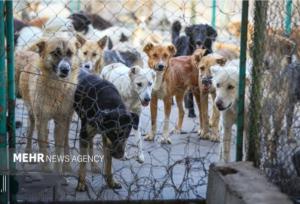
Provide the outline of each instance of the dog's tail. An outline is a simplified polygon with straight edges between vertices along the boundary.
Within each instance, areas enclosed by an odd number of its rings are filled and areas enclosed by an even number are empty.
[[[172,35],[172,43],[175,44],[176,44],[176,40],[179,38],[181,29],[182,27],[180,22],[179,21],[175,21],[172,25],[171,31]]]

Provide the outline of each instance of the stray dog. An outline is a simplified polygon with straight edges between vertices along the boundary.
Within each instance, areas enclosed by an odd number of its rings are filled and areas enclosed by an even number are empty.
[[[200,108],[200,100],[198,80],[198,70],[196,66],[204,55],[206,51],[198,48],[192,56],[181,56],[173,58],[170,57],[176,53],[176,48],[172,45],[166,46],[149,44],[144,47],[144,52],[148,55],[149,59],[148,63],[150,68],[154,69],[157,75],[157,79],[153,89],[151,103],[150,107],[151,111],[151,118],[152,130],[145,138],[145,140],[153,141],[156,134],[157,100],[159,99],[163,99],[165,116],[164,121],[163,136],[160,142],[170,144],[171,140],[169,136],[169,119],[171,111],[172,98],[175,94],[179,115],[179,116],[175,130],[176,134],[181,132],[184,115],[183,100],[185,92],[190,88],[196,97],[198,108]]]
[[[112,157],[119,159],[124,156],[126,142],[131,130],[135,116],[128,111],[117,90],[113,84],[105,80],[100,79],[99,77],[88,73],[84,70],[80,70],[79,81],[75,94],[74,108],[81,120],[80,141],[80,155],[86,155],[88,147],[92,149],[92,139],[97,134],[101,134],[102,136],[104,155],[105,169],[104,171],[107,184],[111,188],[121,188],[121,185],[113,179],[112,170]],[[76,190],[79,191],[83,191],[87,190],[85,179],[86,175],[86,163],[81,161],[80,166],[78,184]],[[139,123],[134,123],[137,127]]]
[[[148,68],[140,68],[139,66],[127,67],[126,65],[119,63],[115,63],[104,67],[101,73],[100,77],[107,80],[111,82],[115,85],[119,92],[126,105],[131,112],[135,113],[140,117],[142,106],[146,106],[150,103],[152,90],[154,84],[155,78],[155,72]],[[138,144],[138,156],[137,161],[143,164],[144,160],[144,155],[142,149],[142,143],[140,127],[134,127],[135,131],[135,137]]]
[[[172,42],[175,46],[177,50],[175,56],[179,56],[192,55],[197,48],[201,48],[206,50],[206,54],[212,53],[212,46],[217,37],[217,33],[215,29],[210,26],[206,24],[198,24],[189,26],[185,28],[185,35],[180,36],[180,32],[182,27],[179,21],[175,21],[172,25],[171,31],[172,33]],[[196,116],[194,109],[193,95],[190,91],[185,98],[185,106],[190,110],[188,115],[192,118]]]
[[[215,88],[212,84],[212,80],[211,67],[217,64],[223,67],[226,62],[226,58],[218,54],[212,53],[214,54],[209,54],[203,57],[197,67],[199,70],[199,76],[198,80],[200,92],[200,106],[201,104],[200,113],[200,124],[201,128],[200,133],[200,138],[206,139],[210,139],[212,141],[219,141],[218,133],[219,123],[219,112],[214,104],[212,107],[212,114],[210,122],[208,120],[208,97],[209,93],[214,101],[216,97],[216,92]],[[209,134],[209,123],[212,128],[211,134]]]
[[[104,48],[106,44],[107,40],[107,36],[105,36],[96,42],[91,40],[85,40],[82,36],[78,34],[77,37],[82,45],[81,50],[81,56],[79,56],[81,64],[80,67],[88,70],[93,73],[97,75],[100,74],[103,66],[103,58]]]
[[[19,78],[19,87],[20,93],[28,110],[29,118],[29,125],[27,133],[27,141],[26,152],[32,152],[32,137],[35,126],[37,130],[39,148],[40,152],[47,156],[48,130],[48,122],[53,119],[55,124],[54,137],[55,137],[56,155],[63,155],[63,149],[65,154],[69,154],[68,137],[69,126],[73,112],[73,101],[78,75],[79,68],[78,53],[81,45],[76,38],[68,39],[55,37],[48,39],[43,39],[37,42],[29,48],[29,51],[20,51],[16,56],[16,68],[20,74]],[[61,169],[61,163],[55,163],[55,167],[59,172]],[[62,168],[65,170],[70,170],[70,164],[68,163]],[[42,168],[45,170],[49,170],[47,163],[43,163]],[[29,58],[31,62],[27,64]]]
[[[144,67],[144,63],[142,57],[142,56],[138,51],[137,49],[136,49],[126,42],[124,42],[120,44],[116,46],[115,46],[111,49],[106,49],[104,52],[104,65],[108,65],[114,63],[121,63],[127,66],[127,67],[131,67],[135,65],[137,65],[141,67]]]
[[[213,78],[213,84],[216,89],[216,93],[215,104],[221,113],[222,129],[224,131],[221,145],[220,156],[220,160],[227,162],[230,160],[231,138],[232,130],[232,126],[236,123],[237,115],[238,90],[239,82],[239,60],[233,60],[229,61],[223,68],[219,65],[214,65],[211,69],[212,74]],[[245,100],[245,118],[247,118],[247,111],[249,104],[249,79],[248,75],[246,81]],[[245,125],[243,141],[243,157],[245,161],[246,155],[248,125],[247,121],[245,119]]]

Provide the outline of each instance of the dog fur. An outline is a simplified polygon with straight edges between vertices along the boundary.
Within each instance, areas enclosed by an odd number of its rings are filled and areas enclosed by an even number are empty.
[[[138,66],[128,67],[126,65],[119,63],[115,63],[104,67],[100,77],[107,80],[111,82],[115,85],[119,92],[126,105],[132,113],[136,113],[139,117],[142,110],[142,106],[148,106],[151,99],[151,95],[153,87],[155,80],[155,72],[148,68],[142,68]],[[134,127],[135,131],[135,136],[138,146],[138,154],[137,161],[143,164],[144,160],[144,156],[142,148],[142,141],[140,127]]]
[[[214,102],[216,96],[216,92],[215,88],[212,84],[212,80],[211,67],[217,64],[223,66],[226,62],[226,58],[216,53],[205,55],[197,65],[198,71],[199,69],[198,81],[200,93],[200,106],[201,106],[199,115],[200,119],[200,124],[201,128],[199,133],[201,138],[205,139],[209,139],[212,141],[219,141],[219,136],[218,132],[219,124],[219,112],[213,103],[212,109],[212,113],[210,123],[208,118],[208,97],[210,94]],[[209,133],[209,125],[213,129]]]
[[[86,155],[88,148],[92,149],[92,139],[97,134],[101,134],[102,136],[104,155],[104,172],[107,184],[111,188],[121,188],[121,186],[118,182],[114,180],[112,173],[112,157],[119,159],[124,156],[125,148],[127,139],[129,136],[132,126],[138,124],[138,121],[134,120],[135,116],[128,111],[117,90],[113,84],[105,80],[100,79],[99,77],[88,73],[84,70],[81,70],[79,78],[79,82],[75,93],[74,108],[81,120],[80,141],[80,155]],[[83,191],[87,190],[85,179],[86,175],[86,163],[81,161],[80,166],[78,184],[76,189],[79,191]]]
[[[198,80],[198,71],[196,65],[204,55],[206,51],[202,49],[197,49],[192,56],[181,56],[173,58],[170,57],[176,53],[176,48],[172,45],[166,46],[149,44],[144,47],[144,52],[148,55],[149,59],[148,63],[150,68],[154,69],[156,71],[157,79],[153,89],[151,103],[150,107],[151,111],[151,122],[152,128],[150,133],[145,138],[145,140],[153,141],[156,134],[157,100],[162,98],[164,102],[164,110],[165,114],[163,132],[161,143],[166,143],[170,144],[171,140],[169,136],[169,119],[171,110],[172,98],[175,94],[179,115],[179,116],[175,130],[176,133],[180,133],[182,126],[184,114],[183,104],[183,98],[186,91],[191,88],[196,97],[198,108],[200,108],[200,100]]]
[[[222,128],[223,132],[220,152],[220,160],[226,162],[230,161],[231,138],[232,130],[232,126],[236,123],[237,115],[238,94],[239,78],[239,60],[233,60],[228,62],[223,66],[218,65],[214,65],[211,69],[212,74],[213,78],[213,84],[216,89],[216,95],[214,103],[217,107],[221,113]],[[249,102],[249,84],[250,82],[249,75],[247,75],[247,79],[245,95],[245,113],[243,145],[243,159],[245,160],[246,157],[248,125],[247,118]],[[248,61],[248,68],[250,64]]]
[[[44,39],[37,42],[27,51],[22,51],[16,54],[16,68],[20,74],[19,79],[19,87],[20,93],[28,110],[29,118],[29,125],[27,133],[27,141],[26,152],[32,152],[32,137],[35,126],[37,130],[39,148],[40,152],[47,156],[48,130],[48,123],[52,118],[55,123],[54,137],[56,146],[55,150],[57,155],[68,154],[68,135],[69,127],[73,111],[73,99],[77,81],[79,66],[79,62],[77,56],[81,45],[75,38],[69,39],[54,37],[56,38]],[[61,163],[55,163],[56,170],[61,171]],[[42,168],[47,171],[49,168],[48,163],[43,163]],[[66,163],[63,167],[64,170],[70,170],[70,164]],[[30,59],[31,63],[25,64]]]
[[[103,67],[103,63],[104,63],[103,59],[104,49],[107,42],[107,36],[105,36],[96,42],[91,40],[87,40],[79,34],[77,34],[77,38],[80,42],[82,45],[80,55],[78,56],[80,60],[80,67],[86,69],[92,73],[98,75],[100,74]]]

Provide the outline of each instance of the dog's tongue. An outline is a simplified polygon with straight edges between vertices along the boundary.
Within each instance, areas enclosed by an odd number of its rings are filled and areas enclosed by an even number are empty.
[[[144,107],[145,105],[145,107],[149,105],[149,102],[143,101],[141,102]]]

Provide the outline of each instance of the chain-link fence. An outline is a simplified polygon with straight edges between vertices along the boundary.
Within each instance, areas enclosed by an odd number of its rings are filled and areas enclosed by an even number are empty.
[[[47,166],[38,162],[17,162],[19,189],[17,199],[25,201],[126,200],[205,199],[209,165],[220,160],[235,161],[236,127],[226,133],[224,120],[230,120],[220,110],[235,106],[225,100],[237,102],[235,92],[238,88],[238,73],[240,46],[242,1],[167,0],[83,1],[62,0],[58,1],[36,0],[14,1],[16,86],[19,97],[16,104],[16,152],[43,152],[51,162]],[[253,123],[257,123],[258,133],[255,138],[260,147],[254,150],[258,153],[260,166],[272,180],[291,196],[299,196],[299,178],[296,174],[297,155],[292,163],[293,154],[299,149],[298,117],[299,79],[298,49],[299,33],[299,1],[293,0],[292,4],[291,27],[290,37],[284,37],[288,22],[285,1],[271,1],[268,5],[266,36],[264,42],[252,40],[254,29],[254,1],[249,2],[248,46],[252,48],[256,44],[264,44],[266,53],[256,53],[249,49],[247,53],[247,64],[255,63],[254,55],[263,55],[262,70],[253,73],[249,66],[247,72],[245,111],[247,109],[245,131],[250,131]],[[116,148],[125,144],[127,118],[135,124],[135,114],[139,115],[139,128],[133,127],[125,149]],[[109,80],[117,87],[119,95],[107,84],[103,84],[93,77],[87,80],[80,69]],[[106,154],[118,156],[125,150],[125,158],[113,160],[111,177],[109,169],[110,158]],[[182,128],[177,121],[182,115],[180,105],[185,94],[185,111]],[[253,103],[252,83],[259,77],[260,85],[256,87],[257,100]],[[59,162],[58,155],[70,156],[67,162]],[[254,118],[251,113],[258,105],[261,109]],[[226,85],[226,97],[221,94],[222,83]],[[88,159],[85,171],[79,160]],[[193,51],[203,48],[207,51],[202,55]],[[156,123],[157,132],[153,138],[153,127]],[[83,152],[91,157],[81,158]],[[257,121],[246,121],[249,116]],[[170,117],[165,119],[169,109]],[[218,84],[217,78],[224,80]],[[194,23],[203,25],[193,27]],[[252,148],[251,141],[247,147]],[[158,98],[158,104],[153,103]]]

